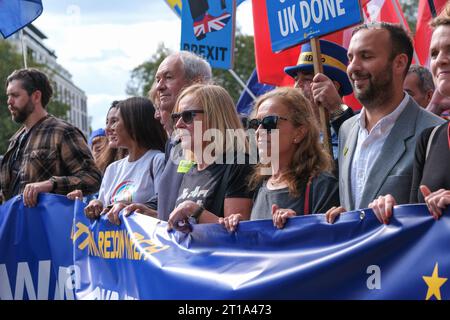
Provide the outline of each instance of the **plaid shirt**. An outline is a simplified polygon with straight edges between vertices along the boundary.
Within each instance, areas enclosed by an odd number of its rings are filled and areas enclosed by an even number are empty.
[[[85,138],[79,129],[66,122],[56,118],[52,115],[48,115],[34,125],[22,150],[18,150],[21,154],[21,161],[18,174],[19,194],[23,193],[25,186],[29,183],[44,181],[51,179],[56,183],[53,193],[65,194],[76,189],[82,190],[84,194],[90,194],[98,191],[101,181],[101,174],[95,164]],[[21,127],[10,140],[10,145],[0,166],[0,199],[4,201],[14,197],[10,171],[14,157],[15,150],[18,146],[20,137],[26,128]]]

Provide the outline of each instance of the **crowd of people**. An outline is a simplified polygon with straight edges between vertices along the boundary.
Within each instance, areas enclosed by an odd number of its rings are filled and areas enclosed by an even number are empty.
[[[14,121],[23,125],[12,138],[0,166],[1,202],[22,194],[24,206],[35,207],[40,193],[47,192],[67,195],[69,199],[84,198],[86,216],[94,220],[105,214],[111,223],[118,224],[130,214],[145,214],[168,222],[168,228],[189,232],[191,223],[220,223],[230,232],[235,232],[242,220],[272,219],[275,228],[284,228],[290,217],[312,214],[325,214],[326,220],[332,223],[345,212],[370,206],[381,223],[389,223],[396,204],[425,203],[436,220],[450,203],[450,123],[439,115],[449,108],[447,102],[450,97],[450,5],[431,23],[434,29],[430,47],[431,73],[424,67],[412,65],[413,45],[408,33],[400,26],[381,22],[365,24],[354,29],[348,50],[332,42],[320,40],[324,73],[313,74],[311,46],[304,45],[297,65],[286,68],[285,72],[295,79],[294,88],[277,88],[257,98],[248,127],[244,127],[229,92],[214,83],[210,65],[202,58],[186,51],[171,54],[160,63],[147,98],[135,97],[113,102],[106,116],[106,127],[93,132],[88,142],[78,129],[48,113],[46,107],[52,95],[51,83],[43,72],[33,68],[14,71],[6,80],[8,107]],[[332,154],[323,148],[324,133],[320,125],[319,108],[325,108],[330,114],[329,126],[333,144]],[[343,96],[353,93],[362,105],[361,113],[355,112],[343,103]]]

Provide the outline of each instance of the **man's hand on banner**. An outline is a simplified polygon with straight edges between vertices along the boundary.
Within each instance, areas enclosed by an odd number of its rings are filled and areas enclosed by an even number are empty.
[[[82,191],[77,189],[78,190],[75,190],[67,194],[67,198],[74,201],[74,200],[79,199],[81,200],[83,198],[83,194]]]
[[[393,213],[393,209],[397,204],[395,199],[392,195],[388,194],[385,196],[380,196],[376,199],[369,203],[368,207],[371,208],[379,221],[384,224],[388,225],[391,217],[392,217]]]
[[[53,188],[53,184],[52,182],[47,180],[48,181],[44,181],[32,183],[27,184],[24,189],[23,196],[23,201],[25,206],[28,207],[35,207],[37,204],[37,198],[39,193],[44,192],[51,192]]]
[[[442,215],[442,211],[446,209],[450,204],[450,190],[440,189],[434,192],[432,192],[426,185],[421,185],[420,190],[423,196],[424,196],[425,202],[430,212],[437,221]]]

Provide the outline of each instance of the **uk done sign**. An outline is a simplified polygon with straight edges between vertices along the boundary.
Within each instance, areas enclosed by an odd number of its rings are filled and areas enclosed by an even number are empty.
[[[359,0],[266,0],[267,10],[270,32],[272,51],[277,52],[289,47],[293,46],[311,39],[320,37],[351,26],[360,23],[363,19]]]

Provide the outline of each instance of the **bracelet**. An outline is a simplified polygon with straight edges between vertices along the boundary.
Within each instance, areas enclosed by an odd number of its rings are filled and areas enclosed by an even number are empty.
[[[203,205],[199,205],[199,207],[192,213],[190,217],[195,219],[198,224],[199,220],[199,219],[201,215],[205,210],[204,206]]]
[[[330,114],[330,120],[334,120],[338,118],[344,114],[344,113],[348,108],[348,106],[344,104],[341,104],[338,109]]]
[[[54,190],[55,190],[57,186],[57,182],[55,178],[53,177],[52,176],[49,180],[52,184],[52,188],[50,192],[54,192]]]

